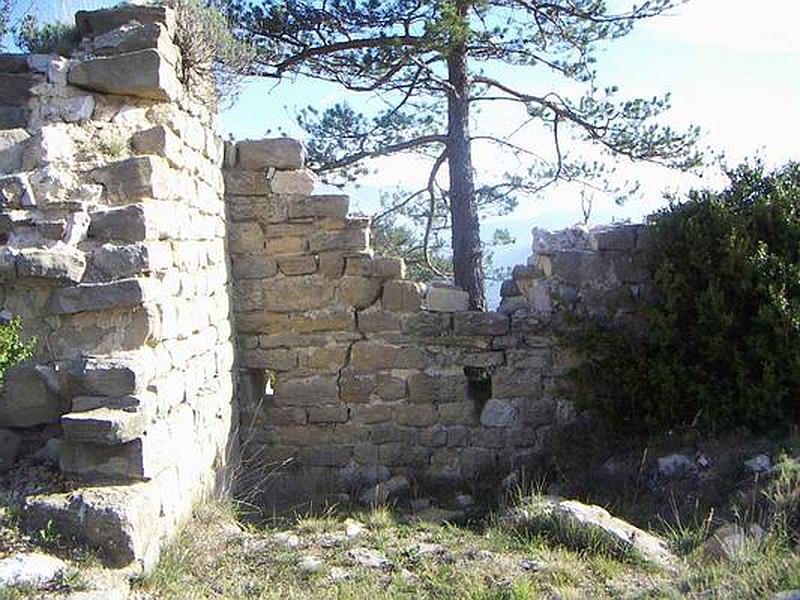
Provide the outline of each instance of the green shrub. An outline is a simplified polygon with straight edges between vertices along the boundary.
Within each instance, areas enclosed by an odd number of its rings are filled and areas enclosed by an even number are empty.
[[[5,324],[0,324],[0,387],[2,387],[5,373],[7,369],[21,361],[31,357],[35,344],[32,340],[24,341],[21,337],[21,321],[17,316],[9,322]]]
[[[657,301],[644,311],[644,325],[638,336],[604,325],[586,326],[574,341],[588,359],[574,373],[583,405],[596,408],[614,430],[649,432],[694,425],[708,433],[745,427],[756,432],[798,422],[800,418],[800,164],[790,164],[768,175],[759,164],[741,166],[729,174],[731,184],[724,192],[693,191],[684,204],[673,203],[656,216],[648,262],[657,290]]]
[[[37,54],[59,54],[63,56],[69,56],[80,40],[80,35],[75,25],[60,23],[50,23],[40,24],[34,14],[28,13],[21,20],[15,31],[15,41],[20,48],[26,52]]]

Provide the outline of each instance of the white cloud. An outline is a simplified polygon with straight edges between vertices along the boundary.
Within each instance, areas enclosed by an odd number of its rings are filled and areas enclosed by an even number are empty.
[[[675,10],[673,15],[657,18],[645,23],[645,28],[677,41],[699,46],[712,47],[722,50],[777,54],[800,53],[800,38],[797,34],[797,25],[800,20],[800,4],[795,0],[761,0],[755,3],[750,0],[692,0]]]

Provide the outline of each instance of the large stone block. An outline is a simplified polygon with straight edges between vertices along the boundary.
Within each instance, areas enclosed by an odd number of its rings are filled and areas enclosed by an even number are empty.
[[[230,251],[234,253],[258,253],[264,251],[264,235],[260,226],[256,223],[248,222],[242,223],[230,223],[228,227],[229,245]]]
[[[82,35],[97,36],[107,33],[124,25],[135,24],[147,25],[159,23],[171,30],[175,28],[175,12],[167,6],[123,4],[112,8],[90,11],[78,11],[75,16],[75,23]]]
[[[262,171],[244,171],[237,169],[227,169],[223,171],[225,186],[225,193],[230,196],[242,196],[251,198],[255,197],[257,203],[262,204],[267,201],[265,197],[269,191],[266,173]],[[235,220],[242,218],[236,213],[242,211],[241,205],[245,202],[242,198],[228,199],[228,203],[234,203],[240,206],[239,210],[234,210],[232,215]],[[257,215],[253,212],[247,212],[246,218],[255,218]],[[282,218],[288,217],[288,209],[283,211]],[[285,200],[281,203],[286,206]]]
[[[27,362],[11,368],[6,372],[2,394],[0,398],[0,427],[29,427],[57,422],[66,409],[66,403],[58,396],[58,384],[56,374],[52,368]]]
[[[2,177],[0,177],[0,208],[9,209],[15,209],[32,208],[36,206],[36,198],[27,175],[23,174],[15,174]]]
[[[488,427],[511,427],[516,424],[519,416],[518,408],[514,402],[507,400],[491,398],[487,401],[481,412],[480,421],[483,426]]]
[[[282,171],[276,171],[269,181],[270,191],[274,194],[312,194],[317,183],[317,177],[313,172],[307,169],[302,170]]]
[[[172,41],[166,27],[158,23],[154,23],[131,27],[121,27],[96,36],[92,39],[93,53],[98,56],[102,56],[126,53],[149,49],[155,49],[173,65],[178,65],[178,50]]]
[[[138,242],[158,236],[157,226],[145,206],[138,204],[113,209],[97,211],[90,215],[91,219],[88,233],[89,237],[102,240],[128,242]]]
[[[434,283],[428,286],[423,305],[424,310],[440,312],[457,312],[468,310],[469,298],[468,293],[460,288],[453,286]]]
[[[163,125],[160,125],[146,130],[135,132],[131,139],[132,148],[139,154],[149,154],[159,156],[165,158],[175,167],[182,167],[184,159],[184,148],[183,143],[180,138],[176,135],[167,127]]]
[[[102,185],[105,192],[104,197],[107,202],[114,204],[129,204],[145,198],[162,199],[168,199],[172,194],[173,188],[172,183],[176,175],[161,157],[148,155],[128,158],[93,170],[90,174],[91,180]]]
[[[371,278],[344,276],[339,280],[338,287],[340,301],[346,306],[350,306],[358,310],[366,308],[374,304],[379,299],[381,292],[381,285],[379,280]]]
[[[23,104],[28,100],[33,97],[33,89],[38,85],[44,82],[44,77],[31,73],[0,73],[0,105],[18,106]]]
[[[143,280],[135,279],[128,279],[109,283],[87,284],[54,290],[49,299],[47,309],[51,314],[71,314],[85,312],[137,306],[143,304],[147,298]]]
[[[139,437],[144,433],[145,421],[144,416],[139,412],[131,412],[106,408],[97,408],[92,410],[65,414],[61,419],[61,424],[65,440],[72,442],[78,442],[108,445],[115,445],[127,443]]]
[[[85,60],[73,66],[70,70],[68,76],[69,83],[78,87],[111,94],[133,96],[162,101],[173,101],[179,97],[181,85],[177,78],[174,67],[154,48],[107,57],[101,57]]]
[[[288,215],[290,219],[313,218],[323,218],[327,217],[344,219],[349,209],[349,197],[344,195],[317,195],[313,196],[294,195],[290,196],[285,196],[288,206]]]
[[[467,379],[463,373],[418,373],[409,378],[408,384],[409,388],[409,399],[411,403],[418,404],[449,403],[467,401]]]
[[[85,254],[76,248],[65,246],[57,246],[48,249],[36,248],[23,248],[16,257],[17,276],[23,278],[33,278],[51,280],[61,283],[77,283],[81,281],[86,268],[86,261]]]
[[[302,169],[305,163],[306,153],[304,146],[300,141],[289,138],[271,138],[273,139],[251,140],[240,141],[236,145],[237,163],[239,168],[246,171],[265,171],[269,168],[286,170],[295,169]]]
[[[377,258],[363,257],[348,257],[347,259],[345,275],[365,277],[377,277],[383,279],[404,279],[405,275],[405,261],[401,258],[385,258],[381,257]]]
[[[338,403],[338,385],[337,378],[333,376],[318,376],[316,377],[294,379],[288,378],[279,378],[275,386],[275,393],[274,398],[276,406],[314,406]]]
[[[0,474],[12,467],[18,457],[22,444],[22,437],[7,429],[0,429]]]
[[[233,270],[234,279],[261,279],[273,277],[278,274],[278,266],[275,258],[266,256],[262,253],[255,253],[253,254],[238,254],[232,257],[231,261]]]
[[[509,332],[510,321],[507,315],[491,312],[472,311],[456,313],[453,317],[455,335],[464,336],[491,336],[504,335]]]
[[[359,252],[367,251],[369,244],[369,229],[345,229],[345,230],[325,232],[323,231],[313,234],[308,241],[310,251],[315,253],[336,251]]]
[[[25,129],[18,128],[16,129],[0,130],[0,173],[13,173],[22,170],[23,162],[23,158],[28,146],[27,141],[31,138]]]
[[[78,442],[64,441],[61,446],[60,459],[60,467],[64,473],[76,475],[87,480],[106,479],[141,480],[146,479],[145,466],[142,448],[142,439],[137,439],[120,445],[92,444]]]
[[[415,282],[398,280],[387,281],[383,288],[382,302],[384,310],[398,312],[419,312],[422,301],[422,292],[421,285]]]

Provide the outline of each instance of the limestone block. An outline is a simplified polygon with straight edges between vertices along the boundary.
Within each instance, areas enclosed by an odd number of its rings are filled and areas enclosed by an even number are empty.
[[[438,421],[438,412],[436,406],[432,404],[419,404],[407,405],[403,404],[395,407],[395,422],[400,425],[404,426],[419,427],[428,427],[434,424]]]
[[[352,455],[352,448],[348,446],[331,446],[327,447],[313,447],[300,449],[299,458],[300,464],[315,466],[338,467],[344,467],[350,462]]]
[[[47,103],[41,106],[42,115],[44,119],[53,120],[60,120],[69,123],[83,123],[91,119],[94,113],[95,105],[94,97],[90,95],[77,95],[61,98],[55,98],[49,99]]]
[[[269,181],[269,187],[272,194],[298,194],[303,195],[312,193],[317,184],[317,177],[313,172],[307,169],[283,171],[276,171]]]
[[[0,249],[0,281],[16,278],[16,270],[15,266],[16,262],[16,254],[11,251],[11,249],[6,246],[2,246]]]
[[[146,479],[145,467],[143,459],[141,438],[119,445],[93,444],[66,441],[62,442],[60,457],[60,467],[63,473],[76,475],[87,480],[104,479],[116,479],[139,480]]]
[[[288,276],[305,275],[314,274],[317,270],[317,260],[313,255],[305,254],[297,255],[283,255],[276,258],[278,268],[283,274]]]
[[[342,404],[335,404],[324,406],[316,406],[308,408],[308,419],[309,423],[346,423],[349,417],[349,412],[347,406]]]
[[[81,281],[86,268],[86,261],[85,254],[76,248],[65,246],[56,246],[48,249],[36,248],[22,248],[16,258],[17,276],[21,278],[32,278],[52,280],[59,283],[77,283]]]
[[[471,311],[467,312],[460,312],[453,315],[454,329],[455,335],[464,336],[480,336],[503,335],[509,333],[510,322],[508,316],[492,312]]]
[[[499,398],[529,398],[536,399],[542,396],[542,376],[541,372],[537,370],[521,369],[510,367],[500,367],[494,370],[492,380],[492,392],[494,397]]]
[[[249,331],[262,333],[266,336],[279,336],[286,333],[305,334],[320,332],[355,332],[355,314],[351,311],[327,308],[323,310],[315,310],[291,313],[277,312],[262,312],[237,315],[237,327],[240,332]]]
[[[430,284],[424,298],[423,309],[436,312],[452,312],[467,311],[469,302],[469,296],[467,292],[458,287],[442,284]]]
[[[285,196],[288,207],[288,215],[290,219],[312,218],[323,218],[327,217],[340,218],[345,218],[349,209],[349,197],[345,195],[317,195],[311,196],[295,195]]]
[[[129,442],[141,436],[144,432],[145,421],[142,413],[106,408],[97,408],[92,410],[65,414],[61,419],[61,424],[65,440],[69,442],[115,445]]]
[[[268,369],[280,372],[292,371],[298,369],[298,352],[292,349],[275,348],[271,349],[259,348],[241,348],[238,355],[241,366],[245,368]]]
[[[373,424],[389,422],[393,418],[394,407],[388,404],[356,404],[350,408],[350,420],[355,423],[368,425]]]
[[[501,285],[500,294],[502,298],[520,296],[521,292],[515,280],[511,279],[512,280],[505,280]]]
[[[639,226],[635,225],[622,225],[599,229],[595,229],[590,232],[589,239],[590,248],[595,251],[621,251],[632,250],[636,247],[637,230]]]
[[[370,396],[376,385],[376,379],[375,375],[360,373],[348,369],[343,371],[340,380],[340,389],[341,401],[348,403],[356,403],[360,404],[369,402]]]
[[[27,55],[23,54],[0,54],[0,72],[5,73],[23,73],[28,72],[30,68]]]
[[[112,8],[90,11],[78,11],[75,16],[75,22],[82,35],[89,36],[100,36],[124,25],[133,24],[147,25],[157,23],[163,24],[169,30],[173,30],[175,26],[175,13],[170,7],[159,5],[145,5],[123,4]]]
[[[358,313],[358,324],[359,330],[365,333],[374,333],[390,331],[400,331],[402,326],[402,321],[401,316],[396,313],[380,310],[372,310],[362,311]]]
[[[422,302],[422,290],[421,285],[415,282],[398,280],[393,280],[386,283],[383,288],[382,302],[384,310],[398,312],[419,312]]]
[[[404,279],[405,275],[405,263],[403,259],[399,258],[386,258],[348,257],[347,259],[345,275],[368,277],[377,277],[383,279]]]
[[[587,282],[607,279],[610,268],[610,263],[603,254],[597,252],[581,250],[559,250],[548,256],[541,256],[539,263],[546,277],[556,277],[563,282],[574,285],[581,285]]]
[[[31,73],[0,73],[0,105],[6,105],[12,107],[16,107],[23,104],[35,95],[33,91],[36,86],[44,82],[44,77]]]
[[[308,240],[309,246],[309,250],[314,253],[337,251],[363,252],[369,247],[369,229],[346,229],[346,230],[327,232],[318,232],[312,235]]]
[[[150,364],[145,357],[133,358],[131,362],[98,358],[83,359],[70,364],[66,372],[67,385],[66,390],[70,396],[91,396],[122,397],[131,395],[144,390],[152,375],[154,365]]]
[[[176,135],[166,126],[161,125],[149,129],[135,132],[131,139],[132,148],[139,154],[150,154],[159,156],[168,160],[173,166],[178,167],[183,166],[184,158],[184,147],[180,138]]]
[[[59,397],[55,372],[49,367],[26,362],[10,368],[6,371],[0,405],[0,427],[30,427],[43,424],[55,423],[65,411],[65,404]]]
[[[308,243],[306,239],[301,237],[292,237],[270,238],[268,234],[264,245],[266,253],[272,255],[300,254],[308,251]]]
[[[22,170],[23,157],[27,147],[27,143],[31,136],[24,129],[18,128],[16,129],[10,129],[0,130],[0,173],[13,173]]]
[[[157,23],[152,23],[139,26],[125,25],[94,37],[92,41],[93,53],[98,56],[114,55],[148,49],[156,49],[172,65],[178,66],[178,50],[172,41],[166,27]]]
[[[57,359],[74,359],[86,354],[104,354],[141,348],[146,343],[153,340],[158,328],[157,314],[154,309],[144,306],[104,312],[101,317],[95,312],[87,312],[61,316],[59,328],[48,338],[52,351]]]
[[[514,402],[507,400],[493,398],[488,400],[481,411],[480,420],[481,424],[486,427],[512,427],[517,423],[518,417],[518,409]]]
[[[7,429],[0,429],[0,474],[12,467],[18,457],[22,442],[22,437]]]
[[[345,264],[345,259],[342,253],[330,252],[328,253],[321,253],[318,255],[319,263],[319,269],[321,274],[327,277],[336,278],[340,277],[344,274]]]
[[[429,337],[438,337],[449,333],[452,328],[452,315],[445,313],[419,312],[413,314],[407,315],[403,322],[402,332],[407,335]]]
[[[27,175],[21,174],[16,174],[0,177],[0,208],[9,209],[31,208],[36,206],[36,199],[29,181]]]
[[[312,369],[318,369],[333,372],[337,372],[345,366],[349,346],[345,345],[333,345],[320,348],[313,348],[309,349],[306,355],[301,358],[300,362],[300,366]]]
[[[172,101],[179,97],[181,85],[176,76],[175,69],[157,50],[147,49],[108,57],[101,57],[85,60],[73,66],[70,70],[68,76],[69,83],[78,87],[111,94],[133,96],[155,100]]]
[[[317,376],[315,377],[294,379],[284,378],[279,378],[275,386],[275,406],[318,406],[338,402],[339,394],[337,376]]]
[[[135,156],[93,170],[90,174],[91,179],[104,187],[104,199],[108,202],[114,204],[129,204],[145,198],[162,199],[169,199],[173,192],[173,183],[175,179],[175,172],[170,169],[165,160],[157,156]]]
[[[409,391],[409,401],[414,404],[449,403],[466,401],[467,395],[467,380],[462,371],[454,373],[418,373],[411,376],[408,381]]]
[[[16,106],[6,106],[0,105],[0,129],[6,129],[23,128],[27,127],[31,112],[30,108],[26,105]]]
[[[143,304],[146,299],[146,293],[144,280],[138,279],[128,279],[107,283],[84,284],[72,287],[57,289],[53,291],[48,302],[47,309],[51,314],[71,314],[75,313],[137,306]]]
[[[265,171],[269,168],[286,170],[303,168],[306,156],[306,150],[300,141],[289,138],[271,138],[273,139],[251,140],[240,141],[236,145],[236,152],[238,159],[238,167],[243,170],[250,171]]]
[[[263,197],[267,195],[269,188],[266,173],[262,171],[244,171],[237,169],[227,169],[223,171],[225,186],[225,194],[235,196],[259,196]],[[262,197],[262,202],[266,201]]]
[[[107,243],[93,249],[89,274],[92,281],[109,281],[121,278],[128,278],[148,272],[164,271],[172,266],[172,251],[169,244],[156,242],[147,244],[116,245]]]
[[[339,300],[346,306],[351,306],[358,310],[366,308],[374,304],[379,299],[381,292],[381,285],[379,280],[371,278],[344,276],[339,281],[338,286]]]
[[[314,276],[301,276],[303,277],[282,278],[271,280],[264,286],[264,300],[262,308],[269,311],[303,311],[327,308],[332,300],[334,289],[329,282]]]
[[[254,254],[238,254],[232,257],[232,265],[234,278],[237,280],[244,279],[261,279],[273,277],[278,273],[278,266],[275,258],[258,253]]]
[[[151,218],[150,212],[142,203],[113,209],[98,211],[90,214],[90,221],[88,236],[95,239],[126,242],[137,242],[156,237],[158,233],[156,222]]]
[[[378,373],[376,379],[375,394],[385,401],[389,402],[404,399],[408,394],[408,390],[406,380],[402,378],[393,376],[386,373]]]
[[[256,223],[232,223],[228,225],[229,241],[229,248],[231,252],[238,253],[256,253],[264,251],[264,234],[260,226]]]

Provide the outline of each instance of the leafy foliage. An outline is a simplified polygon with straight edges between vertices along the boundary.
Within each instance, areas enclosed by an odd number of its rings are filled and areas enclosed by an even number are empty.
[[[469,291],[472,308],[484,307],[479,215],[511,211],[519,199],[530,198],[558,181],[618,191],[610,179],[612,169],[598,155],[652,161],[680,168],[695,167],[701,159],[693,147],[699,133],[694,127],[683,133],[655,124],[655,118],[669,107],[669,96],[646,99],[619,99],[616,87],[599,88],[596,83],[595,55],[605,42],[626,36],[638,21],[659,15],[682,0],[649,0],[615,11],[599,0],[510,1],[506,0],[390,0],[219,0],[238,27],[259,48],[252,74],[276,78],[299,75],[339,84],[349,91],[370,94],[364,113],[343,102],[323,110],[310,107],[299,114],[298,122],[309,134],[309,164],[329,183],[344,185],[368,169],[371,158],[407,153],[422,156],[430,165],[425,187],[408,191],[385,209],[427,215],[413,221],[426,248],[436,246],[432,230],[445,222],[451,231],[455,282]],[[508,136],[476,133],[469,113],[483,105],[518,111],[521,125]],[[501,175],[472,167],[472,145],[486,145],[516,167]],[[489,75],[503,72],[501,64],[512,65],[525,80],[533,82],[535,93]],[[547,148],[533,150],[526,145],[536,133],[545,133],[551,141]],[[565,84],[541,92],[541,81],[553,81],[554,76]],[[598,150],[587,161],[585,152],[574,152],[587,142]]]
[[[35,344],[32,340],[24,341],[21,337],[21,320],[16,317],[5,324],[0,324],[0,386],[2,386],[6,370],[19,362],[31,357]]]
[[[219,102],[226,104],[233,103],[238,95],[244,75],[254,59],[255,53],[253,46],[235,37],[227,20],[219,10],[203,0],[179,0],[176,4],[177,27],[175,41],[181,51],[181,78],[186,87],[207,104],[214,106]]]
[[[800,164],[790,164],[768,175],[758,164],[741,166],[730,173],[730,187],[721,193],[693,192],[684,204],[673,203],[658,214],[648,261],[659,294],[656,303],[644,311],[643,335],[634,335],[602,324],[588,328],[577,342],[589,358],[574,374],[585,399],[617,430],[652,432],[674,427],[695,425],[710,432],[744,427],[757,431],[800,422],[800,214]]]
[[[26,52],[47,54],[52,53],[69,56],[80,40],[80,35],[75,25],[63,23],[39,23],[37,16],[33,13],[27,13],[20,21],[15,30],[15,43]]]

